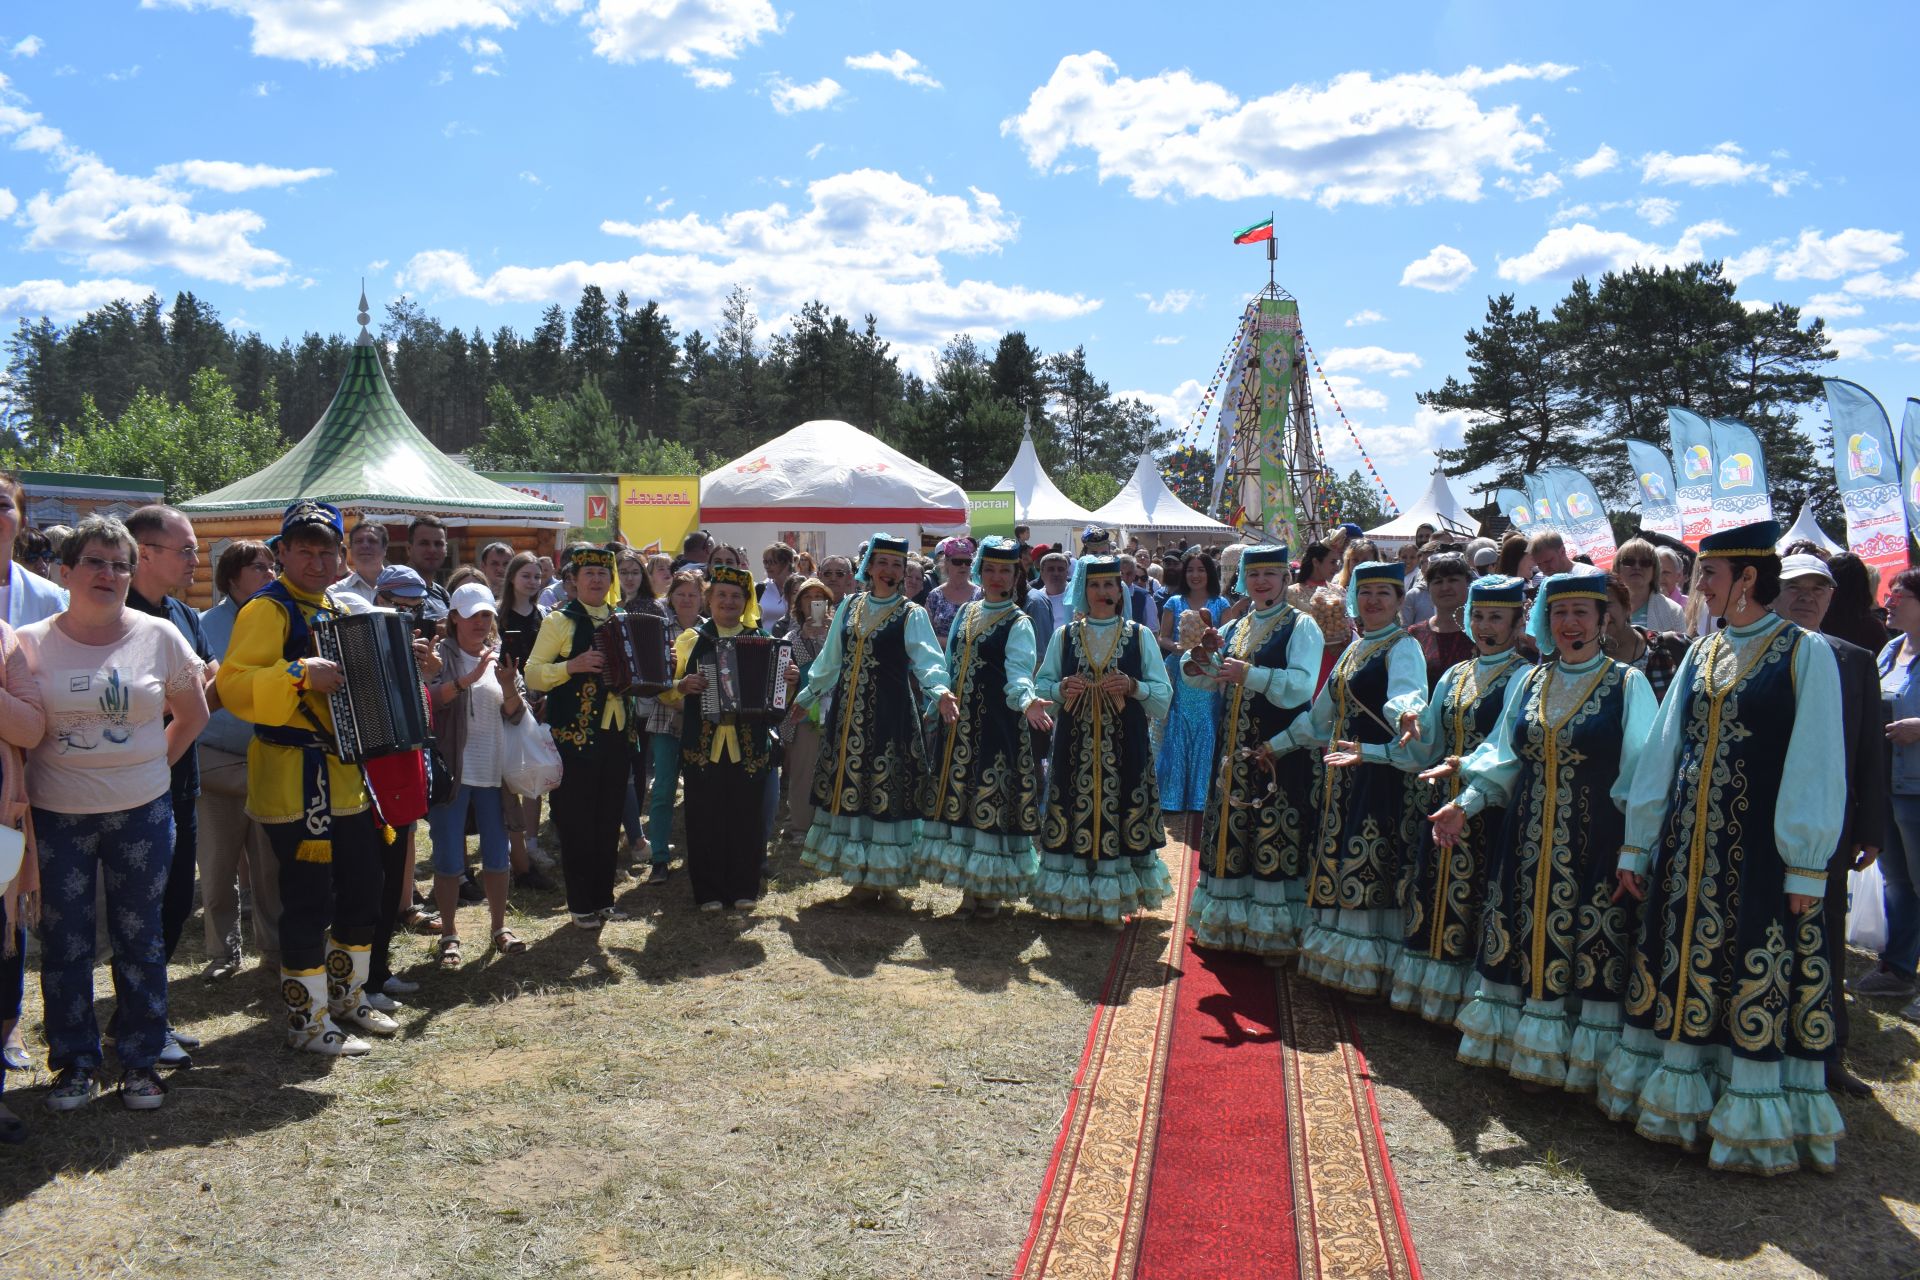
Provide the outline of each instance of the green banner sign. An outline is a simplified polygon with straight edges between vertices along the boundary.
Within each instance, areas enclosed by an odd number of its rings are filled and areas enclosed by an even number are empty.
[[[966,491],[969,510],[969,532],[976,541],[987,535],[1013,536],[1016,521],[1015,494],[1009,490],[991,491]]]

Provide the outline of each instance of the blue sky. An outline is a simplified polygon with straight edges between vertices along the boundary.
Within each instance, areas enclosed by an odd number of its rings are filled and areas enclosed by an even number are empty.
[[[267,336],[348,329],[361,275],[376,306],[406,291],[450,324],[529,328],[549,301],[571,306],[586,281],[659,299],[680,326],[709,328],[731,283],[751,285],[768,330],[813,296],[853,315],[870,310],[916,368],[953,332],[1024,328],[1045,350],[1085,343],[1096,372],[1184,427],[1265,267],[1260,249],[1231,246],[1232,232],[1274,211],[1281,241],[1280,282],[1299,297],[1308,337],[1395,497],[1411,502],[1458,424],[1417,408],[1413,394],[1463,370],[1462,336],[1497,290],[1548,307],[1577,273],[1705,255],[1728,258],[1748,299],[1797,302],[1826,317],[1843,355],[1831,372],[1864,383],[1894,409],[1920,382],[1920,249],[1908,224],[1920,187],[1909,158],[1911,6],[1489,4],[1290,6],[1029,3],[928,6],[852,2],[785,8],[748,0],[17,0],[0,11],[0,319],[45,312],[63,320],[116,295],[191,289]],[[1323,389],[1317,386],[1334,466],[1356,463]]]

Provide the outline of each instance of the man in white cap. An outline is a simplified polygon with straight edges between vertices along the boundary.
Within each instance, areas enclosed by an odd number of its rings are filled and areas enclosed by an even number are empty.
[[[1823,635],[1838,662],[1848,785],[1840,839],[1829,865],[1825,904],[1830,972],[1844,974],[1849,872],[1872,864],[1883,845],[1888,811],[1889,767],[1885,752],[1885,722],[1875,653],[1832,635]],[[1819,633],[1834,593],[1835,581],[1827,564],[1815,554],[1796,554],[1783,557],[1779,593],[1773,604],[1773,611],[1811,632]],[[1844,998],[1834,1000],[1835,1031],[1833,1055],[1827,1064],[1827,1087],[1859,1097],[1869,1096],[1872,1088],[1847,1069],[1843,1058],[1851,1027]]]

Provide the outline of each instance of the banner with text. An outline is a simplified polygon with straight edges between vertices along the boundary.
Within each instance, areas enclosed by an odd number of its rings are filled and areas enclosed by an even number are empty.
[[[1628,440],[1626,444],[1630,465],[1635,475],[1640,500],[1642,529],[1678,539],[1682,537],[1682,524],[1676,499],[1673,474],[1668,457],[1656,446],[1637,440]]]
[[[1010,490],[966,491],[969,514],[969,534],[976,542],[985,536],[996,535],[1012,538],[1016,519],[1015,494]]]
[[[1711,499],[1713,525],[1716,531],[1734,528],[1774,518],[1763,451],[1757,436],[1749,427],[1735,420],[1716,418],[1710,421],[1714,463]]]
[[[1525,495],[1532,510],[1534,522],[1528,533],[1560,529],[1561,521],[1556,511],[1547,484],[1541,475],[1529,473],[1522,476]]]
[[[1616,546],[1609,518],[1594,487],[1580,472],[1568,467],[1547,467],[1542,472],[1557,514],[1563,522],[1562,529],[1570,553],[1586,555],[1599,569],[1610,569],[1616,552]]]
[[[1910,473],[1902,489],[1905,503],[1906,529],[1909,536],[1904,541],[1903,552],[1911,558],[1913,530],[1920,529],[1920,401],[1910,396],[1905,404],[1900,442],[1900,457],[1910,463]]]
[[[1530,501],[1524,491],[1513,488],[1499,488],[1494,491],[1494,500],[1501,514],[1508,519],[1513,530],[1525,534],[1530,534],[1537,523]]]
[[[1847,380],[1829,379],[1823,382],[1832,425],[1835,476],[1846,517],[1848,548],[1879,571],[1882,599],[1895,574],[1907,567],[1909,517],[1916,497],[1913,490],[1920,481],[1920,466],[1903,486],[1901,455],[1896,451],[1890,422],[1880,401],[1864,388]],[[1908,452],[1908,462],[1920,464],[1920,456]],[[1909,436],[1908,451],[1914,447]]]
[[[678,554],[686,535],[698,527],[700,476],[620,476],[619,481],[619,528],[629,545],[643,552],[661,551],[671,555]]]
[[[483,476],[507,487],[560,505],[569,526],[580,531],[587,541],[605,542],[613,538],[614,524],[612,511],[618,487],[618,476],[581,473],[480,472]]]
[[[1701,538],[1712,531],[1712,482],[1715,468],[1711,427],[1706,419],[1685,409],[1668,407],[1668,417],[1670,453],[1675,481],[1675,499],[1682,523],[1682,538],[1686,545],[1697,550]]]

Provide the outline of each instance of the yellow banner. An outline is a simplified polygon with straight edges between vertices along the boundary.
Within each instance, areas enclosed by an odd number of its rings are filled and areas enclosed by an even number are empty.
[[[629,545],[643,552],[661,551],[670,554],[678,554],[685,536],[699,525],[699,476],[623,476],[618,479],[619,529]]]

